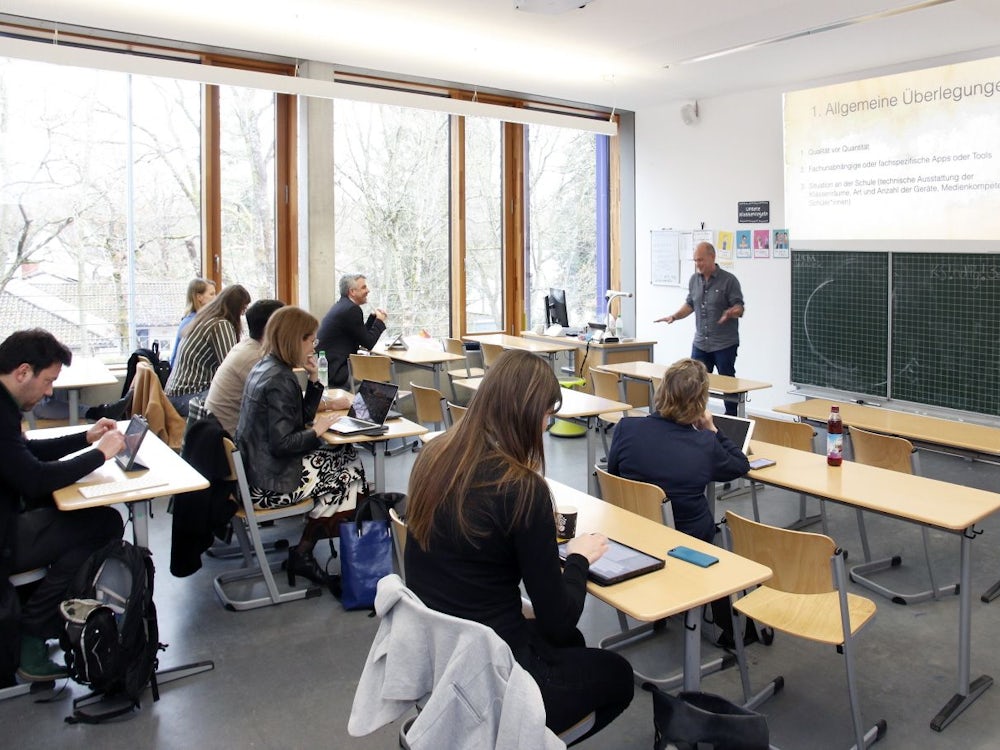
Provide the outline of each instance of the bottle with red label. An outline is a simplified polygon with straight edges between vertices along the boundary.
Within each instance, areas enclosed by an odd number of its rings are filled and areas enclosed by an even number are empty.
[[[841,466],[843,458],[843,423],[839,411],[839,406],[833,405],[828,419],[827,428],[827,462],[829,466]]]

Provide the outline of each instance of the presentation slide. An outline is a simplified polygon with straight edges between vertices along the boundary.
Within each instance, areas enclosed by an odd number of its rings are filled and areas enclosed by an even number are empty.
[[[785,221],[797,244],[807,240],[995,240],[1000,236],[1000,89],[1000,61],[998,57],[787,93],[784,99]]]

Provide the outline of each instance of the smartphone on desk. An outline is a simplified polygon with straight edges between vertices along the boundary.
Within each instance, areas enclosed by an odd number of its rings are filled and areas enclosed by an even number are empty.
[[[757,458],[749,461],[750,468],[755,470],[764,468],[775,465],[776,461],[771,459],[765,458]]]
[[[668,551],[669,556],[677,558],[704,568],[711,566],[719,561],[717,557],[683,546],[678,546]]]

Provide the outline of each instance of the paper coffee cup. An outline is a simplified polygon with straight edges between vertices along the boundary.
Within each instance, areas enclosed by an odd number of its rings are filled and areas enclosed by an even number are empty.
[[[557,540],[563,541],[574,538],[576,533],[578,511],[576,507],[572,506],[562,506],[556,509],[555,518]]]

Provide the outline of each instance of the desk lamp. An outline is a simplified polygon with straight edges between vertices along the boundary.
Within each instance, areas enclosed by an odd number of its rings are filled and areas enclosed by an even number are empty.
[[[625,297],[629,298],[633,297],[633,293],[616,290],[606,290],[605,297],[607,301],[606,312],[606,319],[607,327],[602,338],[605,342],[610,339],[617,341],[617,322],[611,313],[610,307],[613,300],[620,297]]]

